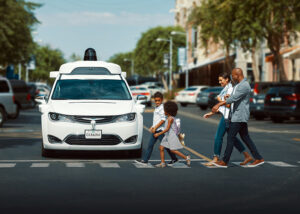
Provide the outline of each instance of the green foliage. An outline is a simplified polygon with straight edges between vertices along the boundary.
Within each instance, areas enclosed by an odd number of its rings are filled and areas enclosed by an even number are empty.
[[[29,77],[31,81],[40,81],[42,80],[50,82],[49,73],[51,71],[58,71],[60,67],[64,62],[65,64],[65,60],[61,51],[57,49],[53,49],[48,46],[37,46],[35,49],[34,54],[36,58],[36,68],[34,71],[30,71],[29,76]]]
[[[180,27],[176,27],[172,26],[164,27],[159,26],[154,28],[149,29],[148,31],[143,33],[137,44],[134,54],[136,73],[143,75],[153,75],[153,74],[163,70],[168,70],[168,68],[163,68],[163,56],[165,53],[169,53],[169,42],[157,42],[156,39],[159,38],[169,39],[171,31],[178,31],[183,32],[183,29]],[[185,36],[177,35],[172,36],[173,40],[173,55],[172,59],[173,71],[179,69],[177,65],[177,51],[178,47],[185,47]]]
[[[30,56],[32,49],[34,45],[31,33],[35,24],[39,23],[33,12],[40,4],[33,3],[22,0],[0,0],[0,51],[0,65],[6,65],[12,63],[17,63],[21,61],[25,62]]]
[[[131,61],[128,61],[132,59],[133,54],[132,52],[128,52],[126,53],[119,53],[112,56],[108,61],[119,65],[121,66],[122,71],[127,72],[127,76],[130,76],[131,72]]]
[[[70,61],[73,62],[82,60],[82,57],[74,53],[70,56]]]

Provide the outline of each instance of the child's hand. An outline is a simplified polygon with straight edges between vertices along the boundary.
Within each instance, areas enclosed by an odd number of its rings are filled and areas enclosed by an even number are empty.
[[[157,133],[153,135],[155,136],[153,137],[157,138],[159,135],[159,133]]]
[[[152,133],[155,133],[155,131],[154,127],[152,127],[148,130]]]

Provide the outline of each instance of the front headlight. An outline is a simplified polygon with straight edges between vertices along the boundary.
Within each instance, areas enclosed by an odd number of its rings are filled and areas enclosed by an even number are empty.
[[[133,121],[135,118],[136,114],[134,113],[131,113],[127,114],[118,116],[115,120],[115,122],[120,122]]]
[[[49,114],[49,118],[53,121],[68,122],[73,122],[72,117],[67,115],[64,115],[56,113],[50,112]]]

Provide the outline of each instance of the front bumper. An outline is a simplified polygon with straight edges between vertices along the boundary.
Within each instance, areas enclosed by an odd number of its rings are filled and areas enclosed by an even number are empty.
[[[42,116],[42,124],[43,146],[45,149],[60,150],[74,150],[97,151],[106,151],[129,150],[133,150],[140,149],[142,144],[142,128],[138,128],[139,121],[137,116],[135,121],[127,122],[96,124],[95,129],[98,130],[102,130],[102,136],[101,140],[95,140],[85,139],[85,130],[92,130],[91,124],[80,123],[76,122],[54,122],[48,119],[48,115],[44,114]],[[51,135],[61,140],[62,142],[57,143],[49,142],[48,136]],[[136,135],[137,139],[135,143],[126,143],[125,140]]]

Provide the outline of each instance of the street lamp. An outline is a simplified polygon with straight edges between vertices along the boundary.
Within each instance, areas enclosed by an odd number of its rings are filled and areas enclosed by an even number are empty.
[[[135,75],[134,74],[134,59],[132,59],[124,58],[124,61],[130,61],[131,63],[131,76]]]
[[[188,86],[189,80],[188,82],[189,78],[188,62],[188,32],[184,33],[184,32],[177,31],[173,31],[172,30],[171,35],[184,35],[186,38],[186,48],[185,55],[186,53],[185,59],[186,57],[185,62],[185,67],[186,77],[185,85],[186,89]]]
[[[173,90],[172,89],[172,51],[173,41],[171,35],[169,39],[159,38],[156,39],[157,42],[169,42],[170,46],[169,47],[169,61],[170,59],[169,64],[169,91]]]

